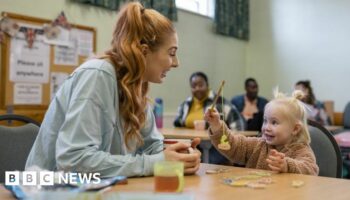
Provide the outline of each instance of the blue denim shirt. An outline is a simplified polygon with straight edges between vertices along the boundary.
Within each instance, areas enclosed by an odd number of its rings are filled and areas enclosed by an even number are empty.
[[[47,111],[38,135],[27,160],[26,169],[31,166],[35,165],[41,168],[49,170],[59,170],[79,172],[97,172],[101,173],[101,178],[113,177],[118,175],[131,176],[145,176],[153,174],[153,164],[159,160],[164,160],[163,149],[163,137],[158,131],[156,127],[152,110],[149,106],[146,110],[146,121],[141,133],[145,143],[142,147],[132,150],[128,150],[124,142],[124,135],[122,126],[123,122],[119,113],[119,96],[114,66],[104,60],[95,59],[86,62],[76,69],[63,84],[52,101]]]

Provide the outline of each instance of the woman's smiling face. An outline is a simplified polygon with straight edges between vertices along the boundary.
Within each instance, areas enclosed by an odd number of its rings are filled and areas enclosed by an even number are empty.
[[[145,54],[146,62],[146,67],[144,77],[144,82],[161,83],[163,82],[163,78],[165,78],[167,73],[172,68],[176,68],[179,64],[179,62],[177,57],[176,52],[178,48],[178,40],[176,32],[175,34],[171,34],[164,44],[154,51],[147,49]]]

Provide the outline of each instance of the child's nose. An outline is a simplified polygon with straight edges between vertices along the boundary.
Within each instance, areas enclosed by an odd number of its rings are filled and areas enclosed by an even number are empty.
[[[263,124],[263,125],[262,129],[265,130],[269,131],[271,127],[270,126],[268,123],[267,123]]]

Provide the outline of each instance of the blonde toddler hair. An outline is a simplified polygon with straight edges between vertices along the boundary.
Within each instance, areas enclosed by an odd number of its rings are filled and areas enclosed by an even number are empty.
[[[298,123],[301,127],[301,129],[299,133],[293,138],[292,143],[299,143],[310,144],[311,141],[310,136],[308,129],[307,118],[306,106],[301,100],[303,97],[303,92],[299,90],[295,90],[292,95],[293,96],[289,97],[286,95],[278,91],[278,89],[275,89],[274,94],[274,99],[272,100],[267,104],[265,109],[270,106],[278,106],[291,123]]]

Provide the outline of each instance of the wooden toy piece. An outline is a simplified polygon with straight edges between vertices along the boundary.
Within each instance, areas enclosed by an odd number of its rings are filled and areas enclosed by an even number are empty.
[[[232,182],[231,185],[231,186],[238,187],[246,187],[249,183],[249,181],[245,180],[236,180]]]
[[[254,182],[250,183],[249,183],[246,185],[250,188],[257,189],[262,189],[266,188],[267,185],[262,183]]]
[[[221,136],[220,143],[219,145],[218,143],[218,148],[222,150],[230,150],[231,148],[230,143],[229,145],[227,134],[225,133]]]
[[[269,184],[273,183],[273,181],[271,177],[265,177],[260,179],[256,182],[264,184]]]
[[[293,180],[292,182],[292,186],[296,188],[298,188],[304,185],[304,182],[300,180]]]
[[[249,172],[249,174],[256,175],[263,177],[270,177],[271,175],[271,173],[270,172],[258,171],[253,171]]]
[[[219,149],[224,150],[230,150],[231,148],[230,144],[226,143],[228,144],[219,144],[218,147]]]
[[[215,174],[228,172],[231,170],[227,168],[218,168],[216,169],[210,169],[206,170],[206,174]]]

